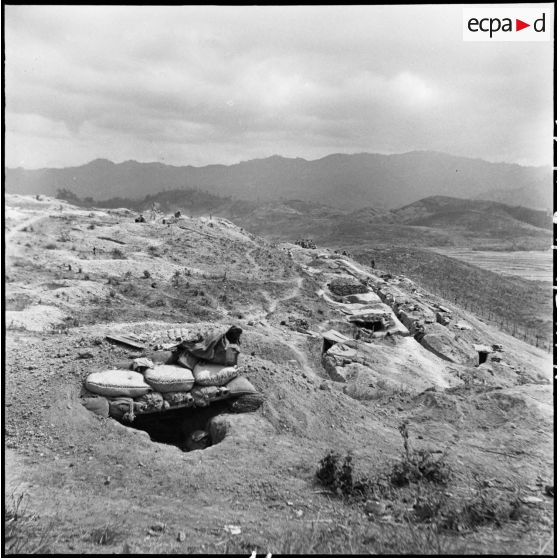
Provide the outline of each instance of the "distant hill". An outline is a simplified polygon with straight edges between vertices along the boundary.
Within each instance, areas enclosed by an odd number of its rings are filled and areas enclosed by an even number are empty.
[[[323,245],[360,245],[371,242],[377,245],[430,247],[474,246],[492,249],[547,249],[552,240],[552,215],[548,212],[483,200],[471,200],[440,196],[432,196],[394,210],[388,210],[364,207],[354,211],[339,209],[323,204],[302,200],[274,201],[261,202],[238,200],[230,196],[223,197],[197,190],[168,190],[136,200],[117,198],[99,202],[81,200],[67,190],[64,199],[79,205],[114,208],[127,207],[139,212],[149,212],[153,206],[167,214],[180,210],[184,216],[217,216],[229,219],[253,233],[277,240],[294,240],[301,237],[311,238]]]
[[[483,200],[474,200],[460,199],[443,196],[432,196],[392,211],[397,217],[398,222],[410,225],[447,228],[464,228],[472,231],[501,229],[508,226],[523,227],[530,226],[535,228],[552,230],[552,217],[550,213],[517,206],[513,207],[505,204]]]
[[[514,164],[494,163],[435,152],[416,151],[403,154],[388,155],[372,154],[335,154],[311,161],[274,156],[230,165],[211,165],[203,167],[178,166],[130,161],[116,164],[104,159],[98,159],[80,167],[36,170],[5,169],[6,191],[10,193],[55,195],[58,189],[68,189],[82,198],[90,196],[97,201],[116,197],[140,199],[147,195],[178,188],[203,190],[214,194],[259,202],[294,199],[322,203],[343,210],[355,210],[369,206],[379,209],[392,209],[431,196],[439,195],[483,199],[540,209],[552,209],[552,169],[540,167],[524,167]]]

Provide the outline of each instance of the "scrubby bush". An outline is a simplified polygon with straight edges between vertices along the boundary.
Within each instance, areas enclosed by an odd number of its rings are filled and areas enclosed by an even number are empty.
[[[399,428],[400,433],[403,438],[404,450],[403,459],[394,465],[390,475],[390,480],[394,486],[405,486],[411,483],[416,483],[424,480],[430,482],[443,485],[447,484],[451,477],[451,469],[446,461],[446,454],[444,453],[436,459],[430,450],[413,450],[410,445],[407,423],[403,423]]]
[[[340,454],[330,451],[326,456],[321,459],[316,474],[316,478],[321,485],[340,495],[347,496],[365,496],[371,487],[369,480],[363,477],[357,478],[354,469],[352,454],[347,453],[342,462]]]
[[[472,496],[457,501],[443,490],[435,491],[424,491],[418,496],[414,505],[411,519],[420,523],[429,523],[435,525],[440,531],[461,532],[471,530],[487,525],[494,525],[500,528],[505,522],[518,520],[526,514],[526,510],[517,496],[503,498],[485,487],[479,485]]]
[[[10,502],[6,502],[4,510],[4,550],[7,555],[16,554],[48,554],[50,551],[50,547],[56,540],[53,534],[53,524],[49,525],[40,532],[36,532],[36,526],[34,523],[34,516],[27,511],[27,507],[26,494],[18,494],[12,493]]]
[[[114,248],[111,252],[111,255],[113,259],[126,259],[126,257],[122,250],[118,248]]]
[[[90,535],[90,540],[96,544],[105,546],[114,544],[118,540],[120,536],[119,532],[110,526],[106,526],[102,528],[98,528],[93,530]]]

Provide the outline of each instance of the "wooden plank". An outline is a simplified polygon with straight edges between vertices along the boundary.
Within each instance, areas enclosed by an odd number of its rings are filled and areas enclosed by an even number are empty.
[[[119,334],[114,334],[113,333],[105,335],[108,340],[127,345],[137,349],[144,349],[147,347],[143,344],[140,344],[137,339],[132,338],[131,336]]]

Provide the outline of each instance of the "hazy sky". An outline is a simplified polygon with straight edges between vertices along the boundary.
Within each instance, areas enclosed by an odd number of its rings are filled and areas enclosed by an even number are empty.
[[[462,6],[364,6],[283,7],[9,6],[5,7],[6,165],[30,168],[79,165],[100,157],[119,162],[130,159],[178,164],[230,163],[276,154],[314,159],[336,152],[365,152],[393,153],[424,149],[522,164],[552,164],[553,80],[552,42],[462,42]]]

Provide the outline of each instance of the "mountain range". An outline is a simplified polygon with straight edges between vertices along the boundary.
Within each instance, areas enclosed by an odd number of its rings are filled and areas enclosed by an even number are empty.
[[[490,162],[429,151],[414,151],[409,153],[388,155],[363,153],[359,154],[332,154],[317,160],[276,156],[242,162],[233,165],[179,166],[131,161],[116,164],[105,159],[98,159],[81,166],[61,169],[49,168],[33,170],[5,168],[6,193],[55,195],[59,189],[69,190],[78,196],[102,200],[118,197],[137,199],[169,189],[198,189],[218,195],[259,202],[294,199],[323,203],[342,210],[355,210],[369,206],[379,209],[392,209],[431,196],[445,196],[489,200],[551,211],[553,195],[552,171],[550,167],[526,167],[514,164]]]

